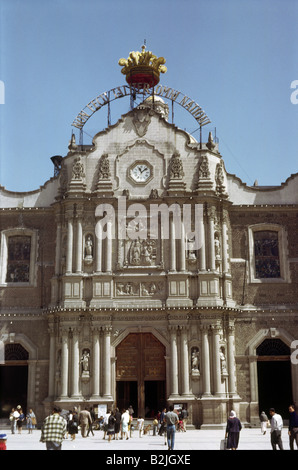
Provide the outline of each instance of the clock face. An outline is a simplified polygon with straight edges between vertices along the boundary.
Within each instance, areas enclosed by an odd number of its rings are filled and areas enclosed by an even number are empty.
[[[130,175],[136,183],[143,183],[147,181],[150,177],[151,175],[151,171],[149,167],[146,163],[136,163],[131,167],[130,171]]]

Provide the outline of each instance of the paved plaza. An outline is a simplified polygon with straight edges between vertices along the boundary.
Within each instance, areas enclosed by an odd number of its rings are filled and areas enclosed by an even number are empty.
[[[103,431],[94,431],[94,435],[84,438],[78,433],[74,442],[69,438],[64,440],[62,446],[62,450],[97,450],[114,453],[118,451],[131,451],[132,455],[140,451],[148,451],[151,453],[158,453],[168,449],[163,436],[144,435],[140,438],[137,431],[133,432],[132,437],[128,440],[120,440],[108,442],[108,440],[103,438]],[[220,449],[220,442],[224,435],[224,430],[187,430],[187,432],[176,432],[174,452],[184,451],[210,450],[215,451]],[[45,444],[40,442],[41,430],[34,430],[32,434],[28,434],[27,430],[23,429],[22,434],[11,434],[10,430],[4,429],[0,433],[5,432],[7,435],[7,450],[45,450]],[[240,434],[239,450],[271,450],[270,437],[270,429],[268,429],[266,435],[262,434],[260,428],[243,428]],[[289,442],[287,428],[283,428],[282,437],[285,450],[289,450]]]

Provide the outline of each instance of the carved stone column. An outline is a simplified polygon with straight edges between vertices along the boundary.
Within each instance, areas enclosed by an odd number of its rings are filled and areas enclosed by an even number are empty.
[[[213,337],[213,355],[214,377],[214,394],[216,395],[220,395],[221,393],[221,376],[220,355],[220,332],[221,330],[220,325],[215,325],[212,327]]]
[[[61,265],[61,224],[58,220],[57,224],[56,235],[56,247],[55,266],[55,274],[57,277],[60,273]]]
[[[80,365],[79,342],[79,331],[76,327],[72,331],[72,364],[71,387],[71,397],[73,398],[77,398],[80,396],[79,391],[79,379]]]
[[[92,354],[93,358],[92,365],[92,399],[97,399],[100,395],[100,333],[99,328],[93,326],[92,331],[92,340],[93,344],[92,349]]]
[[[67,239],[66,260],[66,274],[72,273],[73,255],[73,222],[72,217],[68,217],[67,228]]]
[[[82,270],[82,254],[83,240],[82,225],[82,221],[81,217],[78,217],[76,226],[77,230],[76,250],[76,272],[81,274]]]
[[[204,217],[199,218],[198,222],[199,228],[199,235],[198,233],[199,239],[199,267],[200,271],[206,271],[206,250],[205,229],[205,221],[204,219],[205,215],[202,216]]]
[[[98,222],[96,226],[96,248],[95,252],[96,260],[96,272],[101,272],[102,270],[102,227],[100,223]]]
[[[175,225],[172,215],[170,218],[170,271],[176,271],[176,248],[175,229]]]
[[[222,230],[222,269],[223,273],[227,273],[229,269],[228,268],[228,244],[227,225],[227,214],[225,210],[223,215]]]
[[[178,357],[177,334],[177,326],[171,326],[169,327],[170,333],[170,342],[171,354],[170,369],[171,391],[171,397],[175,397],[178,396]]]
[[[207,325],[203,325],[201,326],[202,336],[202,360],[203,388],[203,395],[205,396],[209,396],[211,395],[211,391],[210,368],[210,363],[209,344],[209,340],[208,336],[209,326]]]
[[[234,338],[235,330],[234,323],[230,322],[228,326],[227,352],[228,366],[229,382],[228,380],[229,386],[229,392],[230,396],[233,396],[236,392],[235,371],[235,363],[234,359],[235,355],[234,344]]]
[[[56,340],[55,331],[53,327],[49,327],[48,331],[50,336],[50,341],[49,362],[49,384],[48,395],[49,399],[53,399],[55,394],[55,380],[56,358]]]
[[[69,334],[68,329],[62,329],[62,341],[61,362],[61,393],[60,398],[67,398],[68,396],[68,385],[69,363]]]
[[[211,271],[215,271],[216,267],[215,260],[215,255],[214,234],[214,208],[209,208],[208,214],[209,222],[209,268]]]
[[[185,228],[183,222],[181,225],[181,231],[180,250],[180,271],[185,271],[186,265],[186,247],[185,232]]]
[[[188,326],[184,325],[186,326],[181,326],[179,327],[181,331],[181,364],[182,368],[181,368],[182,390],[182,395],[188,395],[190,394],[189,385],[189,362],[188,339]]]
[[[113,272],[112,271],[112,241],[113,243],[112,234],[112,223],[113,222],[109,221],[107,223],[107,229],[106,248],[106,271],[109,273]]]
[[[107,326],[103,328],[103,394],[104,398],[111,398],[111,358],[110,343],[111,327]]]

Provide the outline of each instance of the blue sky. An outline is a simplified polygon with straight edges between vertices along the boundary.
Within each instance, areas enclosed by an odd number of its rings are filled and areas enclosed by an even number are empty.
[[[298,0],[149,0],[142,2],[135,0],[6,0],[0,0],[0,79],[5,88],[5,101],[0,107],[0,184],[10,191],[27,191],[37,189],[53,176],[53,165],[50,159],[53,155],[66,155],[72,131],[79,135],[71,125],[76,116],[87,103],[101,93],[126,83],[117,60],[122,57],[127,58],[130,51],[140,50],[145,38],[147,49],[166,58],[167,73],[161,76],[161,83],[182,92],[198,103],[211,119],[210,130],[215,130],[227,171],[238,176],[245,184],[252,185],[256,179],[260,185],[280,185],[292,174],[298,172],[298,104],[291,103],[291,83],[298,78]],[[84,143],[90,143],[94,134],[107,126],[107,108],[101,108],[84,126]],[[183,108],[175,109],[175,124],[191,133],[197,129],[197,122]],[[129,109],[129,100],[125,98],[111,104],[112,124]],[[193,134],[199,140],[199,131]]]

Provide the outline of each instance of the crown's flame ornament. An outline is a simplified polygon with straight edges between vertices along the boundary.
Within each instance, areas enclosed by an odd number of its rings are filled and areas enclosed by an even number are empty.
[[[158,84],[160,75],[160,73],[164,73],[168,70],[164,65],[166,61],[163,57],[157,57],[150,51],[146,51],[146,46],[142,45],[142,52],[130,52],[128,59],[121,58],[118,63],[122,67],[121,72],[126,76],[126,80],[129,85],[139,87],[137,88],[153,87]]]

